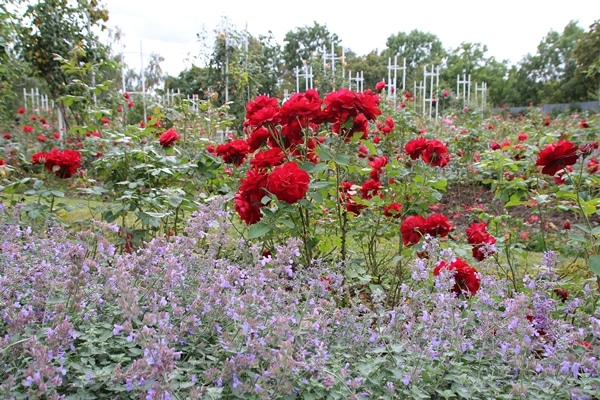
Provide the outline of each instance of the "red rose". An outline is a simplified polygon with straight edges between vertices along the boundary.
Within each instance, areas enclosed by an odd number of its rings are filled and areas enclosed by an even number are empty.
[[[426,146],[421,155],[424,162],[432,166],[443,167],[448,164],[450,157],[447,150],[446,145],[437,139],[433,139],[428,141]]]
[[[273,169],[273,171],[268,175],[267,180],[266,189],[280,200],[292,204],[303,198],[308,190],[310,178],[307,172],[299,168],[299,166],[294,162],[288,162]]]
[[[437,213],[433,214],[426,219],[426,226],[425,224],[426,233],[432,236],[439,236],[443,237],[448,236],[448,233],[454,229],[450,223],[447,216],[441,214]]]
[[[0,158],[0,166],[4,166],[7,165],[6,161]]]
[[[37,139],[38,141],[43,143],[44,142],[47,140],[46,136],[42,135],[38,135]]]
[[[409,141],[405,144],[405,154],[409,155],[412,160],[415,160],[421,156],[426,147],[427,143],[427,139],[423,137],[420,137]]]
[[[375,86],[375,90],[379,92],[380,92],[385,89],[386,85],[386,82],[382,80],[382,81],[377,82]]]
[[[33,132],[33,128],[31,126],[27,125],[26,124],[23,128],[23,132],[26,133],[31,133]]]
[[[518,138],[519,141],[524,141],[528,139],[528,137],[527,133],[520,133],[517,138]]]
[[[384,135],[386,135],[390,133],[394,128],[395,124],[394,120],[390,117],[386,117],[385,121],[383,122],[378,122],[377,125],[378,130]]]
[[[565,140],[559,140],[559,142],[547,145],[539,154],[535,165],[542,167],[542,174],[553,176],[560,170],[565,168],[566,166],[575,164],[579,156],[578,151],[578,147],[569,141]]]
[[[166,131],[160,135],[159,140],[159,144],[164,147],[168,147],[172,146],[174,142],[178,140],[180,137],[174,128],[171,128]]]
[[[244,140],[238,139],[230,142],[219,145],[215,150],[215,154],[222,157],[224,162],[232,164],[236,166],[240,166],[245,160],[250,149],[248,143]]]
[[[384,212],[383,212],[386,217],[400,218],[401,214],[402,206],[400,203],[391,203],[384,208]]]
[[[236,211],[242,220],[249,225],[258,222],[261,218],[260,208],[262,207],[261,199],[267,194],[264,190],[267,180],[267,176],[265,173],[254,170],[247,171],[245,179],[241,179],[241,184],[234,198],[234,202]]]
[[[490,148],[493,150],[496,150],[501,149],[501,145],[497,142],[495,141],[490,144]]]
[[[363,199],[370,199],[375,196],[384,196],[380,192],[382,188],[381,184],[378,180],[370,179],[365,181],[361,187],[361,193]]]
[[[17,113],[21,115],[25,113],[25,111],[26,111],[24,107],[20,107],[19,109],[18,107]]]
[[[427,231],[427,222],[425,218],[419,215],[412,215],[405,218],[402,223],[400,228],[403,241],[404,245],[411,246],[418,243]]]
[[[470,225],[466,230],[467,240],[469,244],[480,244],[488,241],[488,239],[490,236],[486,229],[486,224],[483,220],[482,222],[475,222]]]
[[[279,107],[277,98],[272,98],[263,95],[259,95],[252,101],[247,103],[246,108],[246,120],[244,123],[245,126],[253,126],[257,127],[262,125],[267,122],[276,122],[275,119],[279,111]]]
[[[35,164],[44,163],[47,171],[55,173],[57,177],[64,179],[69,178],[76,173],[81,166],[81,154],[77,151],[68,149],[61,151],[55,148],[53,148],[50,153],[37,153],[32,155],[32,163]]]
[[[579,127],[584,128],[584,129],[589,128],[589,124],[587,120],[585,119],[583,120],[581,120],[578,124]]]
[[[586,171],[590,174],[595,174],[600,168],[600,164],[597,158],[591,158],[586,165]]]
[[[480,280],[477,276],[477,271],[468,265],[466,261],[460,258],[455,258],[457,259],[448,265],[445,261],[441,261],[436,267],[433,272],[434,276],[439,275],[441,269],[446,269],[454,272],[455,286],[451,289],[454,293],[459,294],[463,293],[468,296],[474,296],[480,287]]]
[[[280,148],[275,148],[259,152],[255,154],[254,158],[250,160],[250,164],[255,168],[261,169],[273,167],[281,164],[285,158],[285,154],[283,152]]]

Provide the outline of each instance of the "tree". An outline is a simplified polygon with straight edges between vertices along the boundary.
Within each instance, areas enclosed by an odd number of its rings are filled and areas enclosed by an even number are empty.
[[[508,71],[508,61],[499,62],[493,57],[487,57],[486,54],[488,50],[487,46],[480,43],[469,43],[463,42],[460,46],[455,49],[450,51],[440,75],[442,85],[451,89],[456,87],[457,76],[461,78],[470,76],[473,90],[476,83],[481,86],[485,81],[488,91],[486,94],[487,102],[496,105],[503,104],[505,95],[504,91],[505,83],[504,79]]]
[[[57,100],[63,96],[71,94],[83,94],[77,92],[77,87],[70,85],[71,79],[62,67],[64,63],[60,60],[74,60],[76,64],[85,64],[93,66],[103,60],[108,59],[109,50],[108,46],[101,44],[97,36],[93,34],[92,27],[97,26],[105,30],[104,22],[108,21],[108,11],[100,7],[97,0],[47,0],[28,5],[20,22],[22,27],[19,32],[19,49],[24,60],[29,64],[34,75],[44,80],[50,95]],[[66,107],[64,102],[58,101],[57,105],[66,122]]]
[[[331,73],[333,69],[331,65],[331,61],[324,59],[324,55],[334,53],[337,57],[341,57],[342,49],[339,37],[335,34],[331,34],[325,25],[320,25],[316,21],[312,27],[306,26],[297,28],[293,31],[287,32],[284,38],[283,54],[284,66],[284,74],[283,78],[287,82],[287,86],[295,89],[295,72],[297,68],[302,68],[306,65],[312,67],[314,84],[315,88],[321,91],[326,92],[334,88],[343,81],[343,77],[341,73],[341,68],[336,68],[337,74],[332,78]],[[343,60],[333,62],[338,63]]]
[[[406,72],[407,82],[418,81],[422,78],[422,71],[423,67],[429,64],[441,64],[446,56],[446,52],[439,38],[435,35],[431,33],[427,33],[417,30],[412,30],[410,33],[400,32],[389,37],[386,42],[386,48],[383,53],[384,57],[390,57],[399,56],[399,61],[404,58],[406,59]]]
[[[586,96],[585,85],[575,78],[576,60],[573,56],[573,52],[577,43],[582,37],[584,32],[574,20],[568,23],[562,33],[551,30],[542,40],[539,44],[535,55],[528,54],[519,64],[519,73],[514,77],[513,82],[520,93],[529,92],[527,100],[535,104],[542,103],[566,103],[580,100]],[[535,93],[531,92],[535,87]]]
[[[12,121],[14,117],[14,112],[17,107],[16,103],[18,96],[15,92],[15,87],[22,78],[27,75],[27,65],[18,59],[17,55],[10,49],[13,49],[17,40],[18,24],[17,17],[14,11],[9,10],[8,5],[13,5],[14,0],[9,0],[4,4],[0,4],[0,97],[2,100],[0,103],[0,115],[2,119]]]
[[[578,41],[573,52],[576,67],[575,69],[574,80],[581,84],[582,88],[584,99],[591,99],[595,97],[600,101],[600,20],[596,20],[589,28],[589,30]]]

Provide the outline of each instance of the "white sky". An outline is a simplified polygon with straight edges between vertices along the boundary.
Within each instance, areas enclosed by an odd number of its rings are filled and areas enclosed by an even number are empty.
[[[587,32],[594,20],[600,19],[600,3],[596,0],[502,0],[379,0],[361,1],[303,0],[290,1],[280,0],[103,0],[109,11],[108,27],[119,27],[124,34],[123,40],[127,63],[135,69],[141,67],[140,47],[146,58],[152,51],[164,57],[163,72],[176,76],[191,65],[191,59],[200,52],[196,34],[205,31],[211,34],[220,26],[225,15],[233,28],[241,33],[247,25],[249,33],[257,37],[272,31],[277,42],[282,46],[285,33],[298,27],[312,26],[314,21],[326,26],[330,32],[338,35],[343,46],[362,56],[375,49],[383,50],[388,37],[399,32],[409,32],[414,29],[435,34],[446,49],[456,48],[463,42],[487,44],[489,56],[515,63],[528,53],[534,54],[539,43],[551,29],[561,32],[572,19]]]

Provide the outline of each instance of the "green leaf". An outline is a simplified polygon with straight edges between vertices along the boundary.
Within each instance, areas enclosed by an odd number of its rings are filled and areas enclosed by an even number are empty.
[[[264,223],[260,222],[259,222],[255,224],[251,226],[250,226],[248,235],[249,239],[255,239],[263,236],[272,230],[272,228],[268,225]]]
[[[589,259],[589,265],[590,269],[596,276],[600,277],[600,255],[591,255]]]

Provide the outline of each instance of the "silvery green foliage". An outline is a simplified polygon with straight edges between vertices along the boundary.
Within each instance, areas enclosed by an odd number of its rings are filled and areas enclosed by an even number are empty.
[[[183,236],[154,239],[132,254],[116,254],[110,239],[115,227],[96,223],[95,230],[70,235],[58,226],[39,233],[18,225],[4,212],[1,226],[0,253],[0,398],[136,398],[159,399],[182,398],[330,399],[388,398],[524,398],[593,399],[600,389],[598,372],[600,311],[587,313],[591,292],[582,299],[570,298],[563,302],[551,293],[555,277],[540,265],[541,276],[525,279],[526,292],[507,297],[507,282],[483,276],[480,291],[470,299],[455,296],[450,290],[455,282],[446,270],[434,279],[431,274],[436,259],[454,256],[430,243],[430,260],[417,260],[411,265],[413,279],[402,288],[403,300],[395,309],[385,309],[385,294],[376,291],[367,299],[352,298],[353,288],[345,287],[342,267],[316,262],[311,265],[299,265],[299,243],[293,240],[264,254],[260,245],[237,239],[218,199],[203,206],[189,220]],[[543,262],[554,262],[550,253]]]

